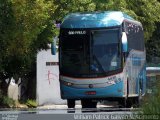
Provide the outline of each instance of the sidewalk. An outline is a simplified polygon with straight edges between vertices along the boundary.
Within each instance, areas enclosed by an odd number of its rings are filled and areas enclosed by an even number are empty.
[[[50,105],[46,105],[38,106],[37,109],[67,109],[68,108],[67,105],[56,105],[52,104]],[[114,106],[112,105],[106,105],[99,104],[98,103],[97,108],[112,107]],[[82,108],[81,104],[76,104],[75,108]]]

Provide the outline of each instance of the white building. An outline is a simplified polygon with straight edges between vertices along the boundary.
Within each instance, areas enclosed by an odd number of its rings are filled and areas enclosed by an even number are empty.
[[[66,104],[66,101],[61,99],[60,94],[59,77],[59,73],[58,58],[58,54],[54,55],[51,55],[51,51],[50,49],[46,51],[45,50],[41,51],[37,54],[37,101],[38,105],[55,104]]]

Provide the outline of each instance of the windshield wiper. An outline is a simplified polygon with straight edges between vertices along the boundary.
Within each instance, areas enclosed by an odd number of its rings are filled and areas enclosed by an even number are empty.
[[[98,65],[101,71],[105,73],[105,71],[103,67],[96,56],[94,54],[93,57]]]
[[[98,66],[98,70],[100,66],[100,70],[105,73],[105,71],[103,67],[96,56],[93,54],[93,60],[94,58],[96,62],[99,67]],[[93,41],[93,36],[94,32],[92,30],[91,34],[91,38]],[[91,43],[90,42],[90,44],[91,44]]]

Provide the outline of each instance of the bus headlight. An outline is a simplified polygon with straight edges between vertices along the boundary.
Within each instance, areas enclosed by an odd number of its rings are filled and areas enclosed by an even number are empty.
[[[73,86],[73,83],[64,81],[61,80],[61,83],[67,86]]]

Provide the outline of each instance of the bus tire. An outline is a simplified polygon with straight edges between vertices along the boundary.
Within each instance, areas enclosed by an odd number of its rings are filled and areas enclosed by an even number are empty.
[[[73,99],[69,99],[68,98],[67,103],[68,108],[75,108],[75,100]]]
[[[130,108],[131,107],[131,103],[129,98],[122,98],[119,102],[120,106],[118,107],[123,108]]]

